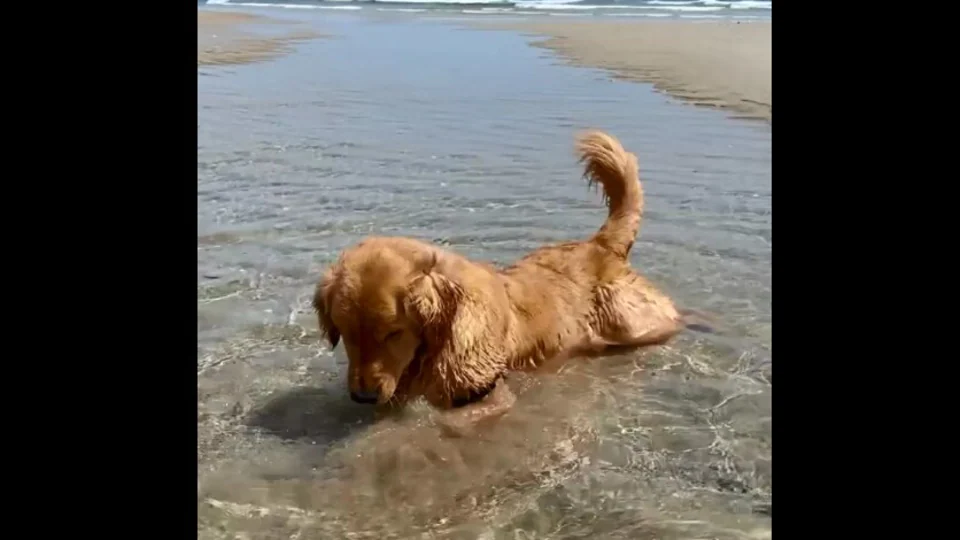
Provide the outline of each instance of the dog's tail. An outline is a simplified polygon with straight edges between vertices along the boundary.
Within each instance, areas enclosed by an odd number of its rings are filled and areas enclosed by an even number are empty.
[[[580,163],[584,163],[584,176],[590,185],[599,184],[603,187],[604,198],[609,210],[607,219],[595,236],[593,240],[626,259],[638,233],[643,209],[643,194],[639,179],[637,159],[635,155],[625,150],[616,138],[599,131],[591,131],[578,136],[576,147]]]

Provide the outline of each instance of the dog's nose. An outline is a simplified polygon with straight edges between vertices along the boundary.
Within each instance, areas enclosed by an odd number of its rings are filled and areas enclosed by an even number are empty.
[[[373,404],[377,403],[379,396],[378,392],[373,392],[363,391],[357,392],[351,391],[350,396],[353,401],[357,403],[364,404]]]

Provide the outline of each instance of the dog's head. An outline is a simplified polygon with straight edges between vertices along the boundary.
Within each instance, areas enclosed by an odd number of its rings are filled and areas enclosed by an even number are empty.
[[[478,308],[477,303],[468,300],[467,290],[470,286],[470,268],[465,277],[458,266],[473,264],[461,259],[449,260],[451,256],[431,246],[410,240],[397,238],[378,238],[365,241],[346,251],[326,273],[317,286],[313,302],[323,334],[333,349],[342,339],[349,360],[348,383],[351,399],[361,403],[385,403],[392,400],[400,384],[409,384],[420,375],[427,360],[434,360],[452,350],[466,351],[477,339],[477,330],[486,320],[472,315]],[[445,381],[445,385],[462,383]]]

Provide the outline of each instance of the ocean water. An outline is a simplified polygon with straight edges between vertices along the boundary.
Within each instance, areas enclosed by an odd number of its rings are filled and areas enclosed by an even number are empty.
[[[410,0],[265,0],[257,2],[249,2],[242,0],[200,0],[199,5],[236,7],[282,9],[308,9],[349,11],[370,10],[384,12],[456,12],[475,15],[579,16],[703,19],[732,19],[743,20],[770,19],[772,12],[772,0],[426,0],[422,1]]]
[[[471,29],[468,16],[440,17],[404,12],[385,15],[364,10],[237,8],[289,19],[328,37],[299,43],[291,53],[265,63],[200,69],[198,80],[198,538],[212,538],[717,539],[770,538],[772,510],[771,129],[767,123],[736,120],[721,111],[685,105],[641,84],[614,80],[603,71],[568,66],[518,33]],[[372,423],[369,408],[352,403],[346,392],[344,351],[331,352],[320,339],[308,303],[315,282],[341,249],[370,234],[410,235],[432,241],[476,259],[506,263],[545,243],[589,237],[602,222],[606,211],[597,193],[587,190],[572,152],[573,134],[586,126],[608,130],[639,156],[647,209],[631,262],[684,306],[714,314],[717,334],[685,333],[666,347],[574,364],[559,375],[513,379],[519,401],[511,413],[479,439],[440,439],[426,407],[417,407],[400,423]]]

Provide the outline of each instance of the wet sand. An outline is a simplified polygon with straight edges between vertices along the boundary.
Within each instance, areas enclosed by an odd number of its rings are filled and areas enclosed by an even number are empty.
[[[771,79],[771,24],[766,22],[743,23],[727,22],[643,21],[615,22],[572,21],[568,22],[496,24],[495,28],[517,30],[548,37],[535,45],[551,49],[579,65],[608,69],[620,78],[653,83],[656,88],[669,94],[698,104],[719,107],[734,111],[740,116],[770,121],[772,116]]]
[[[278,36],[259,36],[244,30],[242,25],[261,24],[287,24],[281,21],[244,13],[198,11],[197,23],[198,37],[198,66],[231,65],[248,63],[266,60],[289,51],[290,47],[294,42],[318,36],[312,33],[301,31],[291,32]]]

